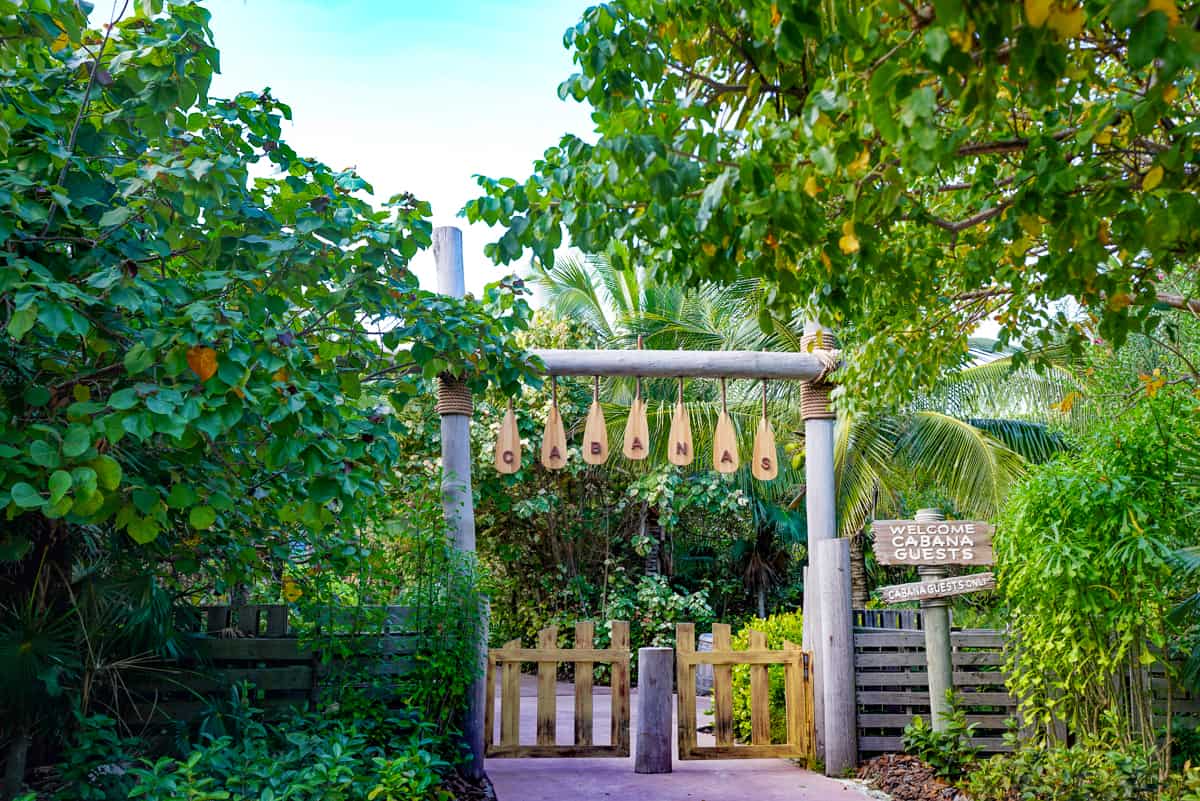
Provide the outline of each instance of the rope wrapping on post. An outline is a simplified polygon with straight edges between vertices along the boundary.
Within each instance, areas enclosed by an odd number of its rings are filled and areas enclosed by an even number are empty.
[[[820,330],[804,334],[801,339],[802,350],[812,353],[822,363],[822,373],[812,380],[803,382],[801,386],[801,410],[803,419],[834,419],[836,415],[830,407],[830,394],[835,385],[827,379],[840,365],[840,355],[835,337],[827,331]]]
[[[435,408],[439,415],[463,415],[468,417],[473,415],[473,406],[472,393],[465,381],[448,375],[440,375],[437,382],[437,402]]]

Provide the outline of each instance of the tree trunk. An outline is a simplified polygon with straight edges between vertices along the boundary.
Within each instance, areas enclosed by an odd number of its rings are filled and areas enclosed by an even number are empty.
[[[22,726],[15,734],[9,745],[6,760],[2,798],[11,800],[21,793],[24,783],[28,753],[31,743],[31,738],[28,728]]]
[[[865,532],[860,532],[850,538],[850,568],[852,609],[865,609],[869,599],[865,562]]]
[[[765,586],[760,585],[757,590],[757,596],[758,616],[761,620],[767,618],[766,609],[766,590]]]

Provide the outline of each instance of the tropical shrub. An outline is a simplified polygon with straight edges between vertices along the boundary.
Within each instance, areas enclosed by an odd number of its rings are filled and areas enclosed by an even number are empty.
[[[790,613],[780,613],[764,618],[753,619],[733,634],[732,641],[734,649],[746,649],[749,644],[749,634],[752,629],[765,633],[768,648],[777,649],[783,648],[785,641],[801,646],[803,639],[803,622],[801,610]],[[750,670],[748,666],[734,666],[732,670],[732,704],[734,733],[740,740],[749,740],[751,735]],[[773,742],[786,742],[786,732],[784,668],[781,664],[768,667],[771,737]]]
[[[975,761],[980,750],[970,742],[977,724],[967,722],[967,714],[958,703],[953,691],[947,691],[951,710],[946,719],[944,728],[937,730],[921,716],[917,715],[904,729],[902,740],[905,752],[918,757],[935,769],[936,775],[949,779],[959,779]]]
[[[1077,455],[1062,457],[1032,470],[1013,495],[999,525],[996,539],[1000,589],[1009,608],[1013,642],[1020,644],[1008,657],[1009,688],[1020,700],[1025,719],[1046,725],[1053,715],[1066,722],[1076,734],[1116,747],[1135,743],[1148,750],[1155,744],[1149,688],[1142,685],[1143,668],[1161,660],[1171,633],[1166,614],[1182,594],[1181,573],[1175,569],[1172,554],[1181,545],[1195,541],[1193,515],[1198,498],[1194,467],[1200,448],[1200,435],[1195,424],[1196,400],[1190,394],[1156,389],[1155,393],[1138,393],[1141,398],[1116,419],[1097,423],[1098,429]]]
[[[689,593],[677,591],[666,577],[660,575],[642,576],[636,584],[632,593],[615,599],[611,607],[613,619],[623,619],[631,621],[631,641],[636,644],[632,647],[657,646],[673,647],[675,643],[675,624],[681,622],[697,623],[697,631],[713,621],[714,613],[703,590]]]
[[[1079,744],[1068,747],[1028,744],[1012,753],[995,755],[975,767],[963,783],[972,801],[1017,801],[1021,799],[1053,799],[1057,801],[1129,801],[1134,798],[1149,801],[1158,797],[1157,767],[1144,753],[1106,750],[1090,744]]]

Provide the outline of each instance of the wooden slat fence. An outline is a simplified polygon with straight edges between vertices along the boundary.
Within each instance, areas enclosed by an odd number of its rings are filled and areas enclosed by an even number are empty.
[[[902,730],[918,714],[929,720],[930,713],[923,631],[876,628],[858,628],[855,632],[855,650],[859,745],[860,754],[864,756],[902,750]],[[954,683],[970,721],[978,724],[974,742],[985,754],[1008,750],[1002,738],[1007,720],[1016,716],[1016,702],[1007,692],[1001,667],[1003,663],[1004,633],[996,630],[962,630],[952,632]]]
[[[234,616],[227,604],[179,610],[178,625],[188,636],[194,653],[178,661],[158,664],[131,675],[126,682],[128,696],[118,699],[123,718],[132,723],[151,724],[190,720],[210,706],[214,699],[228,698],[231,687],[247,681],[261,692],[254,705],[270,710],[316,702],[324,680],[337,671],[356,670],[379,677],[384,682],[409,670],[416,640],[406,623],[409,613],[404,607],[332,610],[323,626],[331,634],[300,639],[293,629],[287,604],[242,606]],[[325,648],[357,628],[368,640],[358,639],[347,652],[362,655],[345,657],[342,648]]]

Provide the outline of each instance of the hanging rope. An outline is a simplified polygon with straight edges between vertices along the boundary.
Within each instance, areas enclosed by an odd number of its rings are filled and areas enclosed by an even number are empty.
[[[840,367],[840,352],[837,348],[836,338],[829,331],[820,330],[804,334],[801,338],[802,350],[811,353],[819,360],[822,366],[822,371],[817,377],[810,381],[803,382],[801,388],[801,411],[803,419],[834,419],[835,415],[830,406],[830,394],[834,386],[829,380],[829,376]]]

